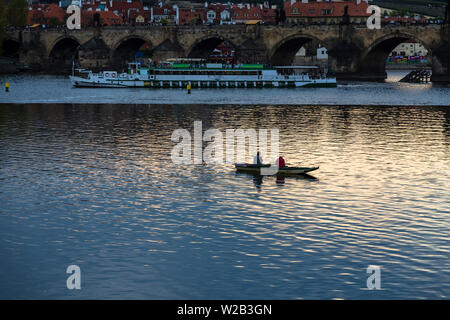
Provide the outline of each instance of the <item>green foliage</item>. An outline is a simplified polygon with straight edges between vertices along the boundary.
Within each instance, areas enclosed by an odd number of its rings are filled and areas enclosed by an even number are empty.
[[[49,20],[49,25],[52,26],[56,26],[61,25],[64,23],[62,22],[56,17],[51,17]]]
[[[430,16],[442,16],[445,11],[445,6],[448,0],[426,0],[428,1],[420,0],[374,0],[372,3],[381,7],[400,11],[404,10],[408,11],[412,13],[418,13]]]
[[[392,12],[392,16],[399,16],[403,17],[405,16],[409,16],[410,14],[408,10],[404,8],[402,8],[398,10],[395,10]]]
[[[2,54],[3,50],[3,42],[6,32],[7,21],[6,14],[6,6],[5,6],[3,1],[0,1],[0,55]]]
[[[28,4],[26,0],[12,0],[9,2],[7,16],[8,24],[14,26],[18,27],[22,27],[27,25],[28,11]]]

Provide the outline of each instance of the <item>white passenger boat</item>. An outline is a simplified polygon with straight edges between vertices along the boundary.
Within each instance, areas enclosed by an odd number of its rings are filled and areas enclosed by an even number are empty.
[[[225,65],[216,63],[207,63],[201,59],[173,59],[162,63],[146,67],[137,62],[129,64],[128,72],[106,71],[95,73],[89,70],[78,69],[77,75],[69,76],[74,87],[104,87],[113,88],[134,87],[157,88],[185,88],[189,85],[193,88],[252,88],[275,87],[337,87],[336,78],[331,78],[322,73],[317,66],[285,66],[266,68],[260,64]]]

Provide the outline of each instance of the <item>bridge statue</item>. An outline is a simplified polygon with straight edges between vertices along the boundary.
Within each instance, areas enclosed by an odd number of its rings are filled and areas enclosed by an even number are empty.
[[[444,23],[450,23],[450,0],[447,0],[447,3],[445,11],[445,16]]]
[[[350,24],[350,17],[348,12],[349,8],[349,7],[347,4],[344,8],[344,13],[342,21],[342,24],[346,25]]]

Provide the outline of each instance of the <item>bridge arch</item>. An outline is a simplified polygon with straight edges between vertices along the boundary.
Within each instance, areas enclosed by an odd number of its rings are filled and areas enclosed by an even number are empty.
[[[386,67],[386,61],[392,51],[399,45],[409,40],[412,40],[423,45],[431,56],[433,53],[433,48],[425,41],[417,37],[416,35],[403,32],[397,32],[395,33],[388,34],[374,41],[373,44],[364,50],[361,55],[359,65],[360,65],[359,72],[364,79],[371,80],[383,80],[387,78]]]
[[[21,46],[19,41],[11,38],[7,38],[3,40],[2,46],[3,50],[2,52],[2,56],[5,57],[16,59],[18,59],[20,54],[20,50]]]
[[[306,34],[295,34],[283,39],[274,46],[269,52],[269,58],[270,62],[274,65],[290,65],[293,63],[296,53],[304,46],[309,43],[319,44],[326,48],[328,47],[327,42],[314,36]]]
[[[75,42],[77,44],[77,48],[80,44],[80,42],[77,38],[70,35],[64,35],[57,37],[49,46],[47,52],[47,58],[48,56],[49,58],[52,53],[52,51],[58,50],[61,45],[75,46]]]
[[[48,61],[51,66],[53,64],[58,66],[60,72],[62,67],[62,69],[70,69],[72,66],[72,61],[78,59],[78,50],[80,43],[77,38],[70,36],[66,35],[58,38],[54,41],[50,47],[48,54]]]
[[[237,47],[236,44],[231,41],[225,37],[218,35],[209,35],[199,39],[187,49],[187,57],[192,58],[205,58],[211,54],[215,48],[223,42],[228,42],[236,51]]]
[[[123,66],[126,62],[126,61],[130,62],[135,60],[136,54],[141,48],[145,49],[147,55],[150,56],[153,45],[151,41],[143,37],[136,35],[130,35],[119,40],[115,45],[111,51],[111,61],[114,66]]]

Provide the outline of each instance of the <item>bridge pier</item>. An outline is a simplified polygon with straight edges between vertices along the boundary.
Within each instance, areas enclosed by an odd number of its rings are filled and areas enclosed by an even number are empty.
[[[450,83],[450,55],[448,54],[450,51],[450,46],[447,42],[440,47],[436,51],[433,56],[433,66],[431,80],[434,83]]]
[[[78,48],[78,62],[80,67],[93,70],[98,71],[106,66],[110,66],[110,54],[111,50],[105,43],[101,36],[97,36],[92,38]]]
[[[152,57],[154,61],[163,61],[170,58],[178,58],[186,56],[183,49],[177,41],[172,41],[168,39],[167,39],[164,41],[159,45],[153,49],[153,57]]]
[[[235,63],[254,63],[265,64],[269,62],[267,58],[267,49],[264,44],[260,42],[256,42],[251,38],[249,38],[240,45],[235,51]]]
[[[442,42],[440,46],[433,52],[433,70],[431,80],[434,83],[450,83],[450,0],[449,0],[449,4],[446,9],[446,17],[445,22],[441,29],[441,34]]]
[[[335,76],[339,80],[361,80],[360,76],[362,76],[359,72],[360,67],[359,63],[361,51],[357,46],[349,42],[345,41],[341,41],[332,48],[328,50],[329,60],[329,73]]]
[[[45,45],[41,38],[41,33],[35,33],[27,36],[26,42],[20,31],[20,56],[20,62],[30,67],[34,70],[38,71],[42,71],[46,70],[46,66],[48,65],[47,50]]]

